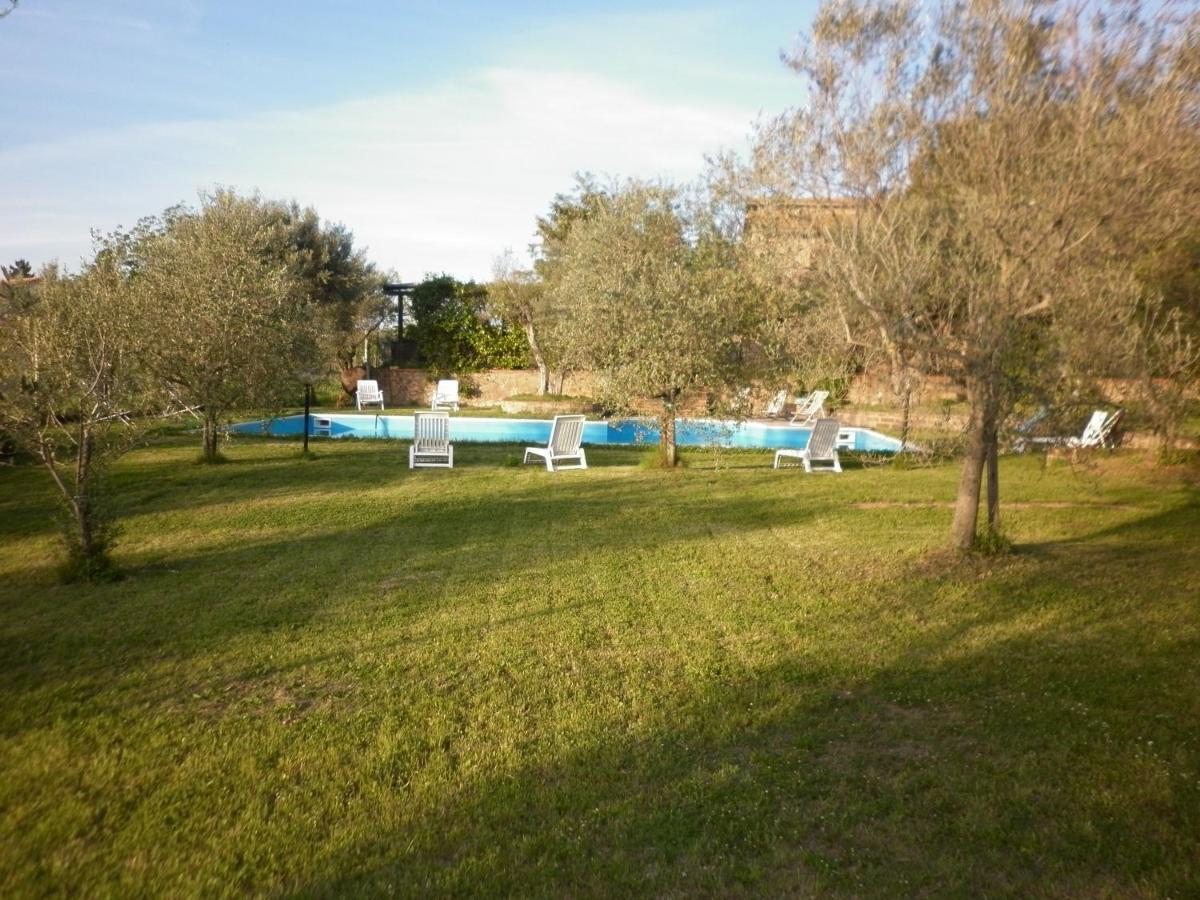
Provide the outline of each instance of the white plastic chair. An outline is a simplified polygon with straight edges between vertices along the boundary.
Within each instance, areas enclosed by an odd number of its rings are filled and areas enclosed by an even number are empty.
[[[830,418],[817,419],[814,425],[805,448],[801,450],[791,449],[779,449],[775,454],[773,468],[781,468],[781,458],[795,458],[800,459],[806,473],[827,471],[837,473],[842,472],[837,450],[837,445],[839,434],[839,425],[836,419]]]
[[[356,401],[357,409],[362,410],[364,406],[378,402],[380,410],[384,408],[384,400],[382,392],[376,380],[358,380],[356,390]]]
[[[1119,409],[1110,414],[1106,413],[1102,410],[1095,410],[1079,438],[1071,437],[1066,440],[1066,446],[1076,448],[1088,448],[1106,446],[1110,436],[1121,416],[1123,411]]]
[[[766,417],[771,418],[777,418],[781,416],[787,401],[788,393],[786,390],[779,390],[767,404],[764,412]]]
[[[585,419],[584,415],[561,415],[554,418],[550,438],[547,447],[526,447],[523,463],[528,463],[531,456],[543,459],[548,472],[558,469],[587,469],[586,454],[581,446]],[[577,465],[561,465],[564,460],[577,460]]]
[[[797,407],[789,423],[804,427],[812,424],[822,415],[825,402],[829,396],[830,391],[815,391],[805,397],[797,397]]]
[[[438,380],[433,397],[431,407],[434,410],[449,408],[457,412],[459,408],[459,383],[456,379]]]
[[[1058,437],[1022,437],[1014,442],[1014,450],[1022,452],[1028,449],[1030,445],[1040,445],[1062,446],[1080,449],[1111,446],[1112,433],[1123,415],[1123,410],[1119,409],[1109,414],[1103,410],[1095,410],[1085,426],[1080,436]]]
[[[414,435],[413,442],[409,449],[409,468],[424,467],[453,467],[453,446],[449,441],[449,427],[450,417],[448,412],[423,412],[414,414]]]

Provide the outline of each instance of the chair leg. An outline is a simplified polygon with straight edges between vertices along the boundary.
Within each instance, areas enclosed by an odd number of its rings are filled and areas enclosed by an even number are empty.
[[[585,452],[582,447],[579,449],[580,468],[584,469],[588,468]]]

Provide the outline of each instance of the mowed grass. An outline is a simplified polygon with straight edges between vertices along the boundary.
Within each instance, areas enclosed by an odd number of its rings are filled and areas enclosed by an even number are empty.
[[[227,466],[195,466],[196,447],[175,442],[129,455],[114,471],[125,581],[105,586],[57,586],[53,497],[37,470],[0,470],[0,889],[2,895],[243,895],[1182,896],[1200,894],[1200,508],[1195,469],[1158,470],[1138,456],[1102,456],[1084,468],[1007,458],[1003,464],[1006,528],[1019,547],[1009,558],[960,561],[942,554],[958,470],[855,467],[838,477],[769,470],[769,453],[693,454],[689,468],[669,473],[642,466],[643,451],[594,449],[586,473],[512,467],[520,448],[459,445],[455,471],[408,471],[404,442],[321,442],[314,460],[297,459],[297,444],[249,440],[232,446]]]

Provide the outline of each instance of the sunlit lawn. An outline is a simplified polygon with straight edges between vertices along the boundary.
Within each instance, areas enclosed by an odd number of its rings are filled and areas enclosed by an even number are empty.
[[[0,470],[0,890],[2,895],[276,894],[526,895],[1181,896],[1200,894],[1200,502],[1195,470],[1157,470],[1137,456],[1104,456],[1086,468],[1005,460],[1006,527],[1020,551],[1005,560],[959,562],[933,554],[947,532],[956,469],[850,468],[842,477],[771,471],[767,452],[692,456],[690,468],[669,474],[641,466],[638,450],[594,450],[586,473],[513,467],[519,448],[459,445],[455,471],[408,471],[404,442],[322,442],[315,460],[296,459],[296,443],[245,441],[230,448],[228,466],[194,466],[196,448],[176,442],[128,456],[115,471],[126,581],[101,587],[56,586],[52,495],[36,470]]]

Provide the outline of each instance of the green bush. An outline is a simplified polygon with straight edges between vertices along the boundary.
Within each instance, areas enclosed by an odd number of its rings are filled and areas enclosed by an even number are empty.
[[[416,322],[411,332],[422,364],[435,377],[466,374],[490,368],[522,368],[529,364],[530,357],[528,344],[523,333],[490,318],[486,311],[486,288],[473,282],[462,283],[445,274],[429,277],[414,289],[411,303]]]

